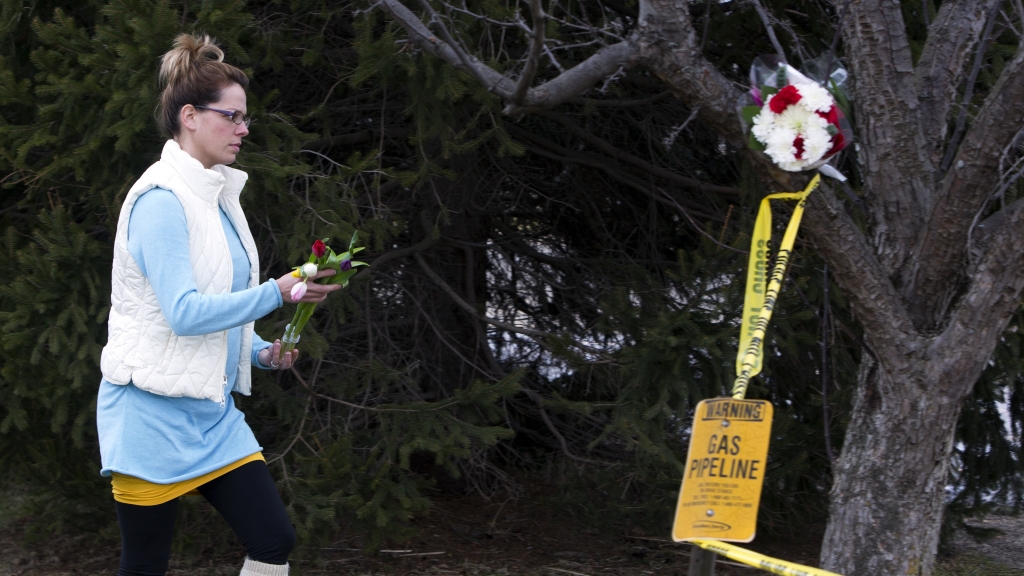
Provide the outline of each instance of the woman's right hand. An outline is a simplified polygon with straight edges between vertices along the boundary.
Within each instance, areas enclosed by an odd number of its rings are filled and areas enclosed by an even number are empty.
[[[277,279],[276,279],[282,298],[285,303],[320,303],[326,298],[328,294],[341,288],[340,284],[326,285],[318,284],[314,280],[335,275],[337,270],[326,269],[321,270],[307,281],[307,290],[300,300],[293,300],[291,297],[291,291],[292,287],[301,282],[303,278],[298,278],[289,273]]]

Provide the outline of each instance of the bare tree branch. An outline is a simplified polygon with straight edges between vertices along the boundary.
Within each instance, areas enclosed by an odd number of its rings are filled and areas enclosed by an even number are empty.
[[[533,26],[530,53],[527,58],[526,64],[512,99],[515,107],[520,107],[524,105],[527,92],[536,72],[545,41],[545,16],[539,0],[529,0],[529,4],[533,21]]]
[[[367,324],[361,324],[351,325],[347,328],[336,333],[337,339],[345,339],[360,335],[372,329],[368,322]],[[376,322],[373,329],[378,329],[381,327],[394,328],[407,326],[413,324],[413,320],[408,318],[400,318],[395,320],[381,321]]]
[[[1024,121],[1024,51],[1019,51],[1014,59],[1007,64],[1000,78],[979,112],[966,136],[949,171],[940,184],[941,188],[927,227],[918,236],[903,292],[919,325],[935,325],[943,320],[938,316],[947,308],[935,304],[950,301],[956,287],[954,280],[961,270],[956,266],[966,258],[967,238],[973,217],[999,184],[999,165],[1003,150],[1016,136]]]
[[[600,99],[576,97],[570,99],[569,102],[580,105],[591,106],[597,108],[615,108],[624,109],[644,107],[661,101],[672,96],[671,90],[666,90],[647,98],[626,100],[622,99]]]
[[[613,464],[589,459],[577,456],[572,454],[564,437],[551,420],[543,406],[542,397],[537,393],[531,390],[526,389],[522,390],[537,404],[537,408],[545,424],[557,439],[564,455],[571,459],[585,464],[602,465],[615,465]]]
[[[612,157],[632,164],[654,175],[687,187],[695,188],[702,191],[730,196],[736,198],[745,191],[739,188],[711,184],[678,174],[623,151],[610,143],[584,130],[572,122],[566,116],[548,111],[537,113],[541,117],[553,121],[567,128],[575,136],[589,143],[599,150]]]
[[[849,3],[842,31],[847,53],[855,56],[849,59],[850,70],[857,81],[857,94],[869,94],[869,97],[855,99],[859,153],[865,183],[879,198],[870,204],[873,229],[872,239],[886,273],[894,277],[903,267],[916,234],[924,225],[930,198],[933,192],[933,180],[916,112],[919,106],[912,55],[903,20],[901,3],[897,0],[863,0]]]
[[[477,318],[498,328],[531,337],[544,346],[540,339],[554,336],[544,331],[520,327],[491,318],[478,312],[475,307],[468,303],[457,293],[426,263],[421,254],[417,253],[413,257],[430,279],[437,285],[461,308]],[[579,349],[602,358],[605,362],[610,361],[603,351],[574,341],[573,345]]]
[[[517,84],[462,50],[444,26],[436,12],[429,10],[442,38],[437,38],[414,13],[398,0],[382,0],[377,5],[388,12],[407,32],[411,41],[421,49],[435,55],[456,68],[471,75],[489,91],[497,95],[512,106],[506,109],[506,114],[554,106],[581,94],[622,67],[628,65],[634,57],[635,49],[629,42],[622,42],[605,47],[597,51],[586,60],[552,79],[528,90],[521,107],[514,104]]]
[[[439,39],[428,29],[414,13],[398,0],[383,0],[376,5],[387,11],[408,33],[412,42],[421,49],[437,56],[452,66],[474,77],[488,90],[506,99],[510,98],[514,87],[513,83],[491,68],[458,52],[457,47]]]
[[[1024,3],[1020,0],[1014,0],[1014,6],[1018,17],[1018,21],[1024,23]],[[1024,43],[1024,32],[1022,32],[1018,40],[1019,46]]]
[[[866,334],[872,348],[879,351],[880,361],[890,367],[896,367],[902,362],[907,362],[910,355],[920,350],[920,338],[900,297],[881,264],[870,249],[870,245],[859,228],[832,192],[831,187],[823,184],[808,197],[808,207],[804,217],[805,225],[815,244],[828,258],[831,271],[846,293],[862,325],[872,327]]]
[[[542,253],[516,235],[501,219],[495,219],[494,224],[504,238],[499,237],[498,242],[504,241],[513,246],[515,251],[534,259],[548,264],[566,273],[570,273],[578,263],[577,259],[562,258]]]
[[[443,410],[458,404],[458,399],[452,399],[436,403],[432,406],[427,406],[425,402],[414,409],[395,407],[401,405],[392,405],[370,406],[363,404],[356,404],[332,397],[316,392],[312,386],[308,384],[294,366],[289,370],[292,374],[307,391],[310,396],[320,398],[330,402],[337,403],[352,408],[374,412],[388,412],[413,413]],[[284,457],[283,454],[276,458]]]
[[[997,17],[1000,1],[993,6],[987,13],[987,22],[981,39],[976,48],[974,64],[968,76],[954,132],[947,145],[946,151],[938,169],[940,174],[947,172],[959,145],[965,129],[968,112],[973,96],[976,80],[984,62],[984,57],[988,48]]]
[[[872,90],[873,97],[861,103],[863,110],[870,116],[883,115],[888,118],[896,112],[892,108],[904,109],[908,102],[913,102],[914,72],[913,61],[902,15],[902,8],[898,0],[862,0],[855,2],[849,2],[842,30],[848,53],[859,55],[849,63],[857,80],[860,93],[866,87]]]
[[[407,137],[409,133],[409,129],[390,129],[386,131],[377,131],[362,130],[355,132],[344,134],[336,135],[329,137],[315,140],[305,143],[305,147],[309,149],[315,150],[331,146],[352,146],[365,143],[378,141],[382,138],[399,139],[403,139]]]
[[[928,149],[929,164],[934,169],[939,165],[948,126],[946,121],[957,91],[957,87],[963,76],[963,69],[972,47],[976,45],[985,26],[985,18],[992,6],[1000,4],[1002,0],[956,0],[943,3],[936,18],[929,28],[928,38],[918,63],[916,73],[920,103],[919,120],[924,142]]]
[[[801,61],[808,61],[813,58],[806,50],[800,35],[794,28],[792,22],[787,18],[781,17],[775,13],[766,10],[764,14],[773,27],[777,26],[782,28],[790,37],[792,44],[792,48],[796,53]],[[799,15],[805,19],[808,15],[789,9],[783,9],[784,11]]]
[[[509,132],[527,143],[527,148],[530,152],[559,161],[573,163],[591,167],[600,170],[622,184],[639,192],[668,207],[674,207],[679,206],[669,198],[655,192],[651,187],[643,185],[637,178],[618,169],[611,159],[572,151],[531,133],[513,126],[508,126]],[[689,209],[694,211],[705,219],[712,219],[716,216],[703,212],[700,206],[690,205]]]
[[[745,146],[745,137],[735,110],[735,103],[743,91],[731,82],[714,66],[704,58],[701,50],[700,39],[691,22],[688,3],[684,0],[641,0],[640,20],[635,39],[639,61],[665,82],[679,99],[691,107],[701,106],[700,120],[737,146]]]
[[[765,27],[770,41],[775,49],[778,56],[782,62],[788,62],[786,55],[775,33],[769,14],[759,0],[747,0],[753,6]]]
[[[470,73],[483,85],[487,86],[487,77],[483,69],[488,67],[481,65],[476,65],[477,63],[454,38],[450,33],[439,15],[430,5],[428,0],[419,0],[420,4],[430,17],[429,25],[434,27],[440,34],[451,50],[454,51],[459,60],[462,65],[462,69]]]
[[[588,158],[520,129],[513,128],[513,133],[518,133],[520,138],[530,141],[536,141],[541,144],[543,148],[529,144],[525,145],[530,152],[559,161],[576,163],[600,169],[617,181],[646,195],[659,203],[675,209],[682,214],[697,232],[706,237],[717,245],[728,250],[746,254],[747,252],[724,244],[707,233],[694,219],[691,211],[707,220],[717,219],[712,215],[704,213],[697,207],[692,207],[688,210],[681,205],[679,199],[663,190],[656,191],[643,185],[634,178],[616,169],[613,163],[593,158]],[[694,204],[691,200],[684,198],[683,202]]]
[[[1005,329],[1014,312],[1020,307],[1020,300],[1024,284],[1024,199],[1020,199],[990,218],[992,231],[987,234],[987,251],[969,273],[972,280],[970,287],[951,316],[948,326],[932,345],[932,357],[942,362],[935,362],[935,381],[956,382],[959,386],[951,392],[957,400],[968,393],[990,359],[986,356],[977,354],[977,350],[992,350]],[[957,378],[950,378],[949,374],[957,374]],[[970,366],[965,373],[964,365]]]
[[[581,63],[550,80],[529,90],[524,106],[524,110],[553,107],[583,93],[594,85],[610,76],[623,67],[631,64],[635,58],[635,47],[627,41],[602,48]]]
[[[387,262],[425,251],[437,243],[437,239],[431,236],[428,236],[415,245],[386,252],[369,263],[367,267],[367,271],[360,274],[361,279],[366,279],[370,277],[379,270]]]

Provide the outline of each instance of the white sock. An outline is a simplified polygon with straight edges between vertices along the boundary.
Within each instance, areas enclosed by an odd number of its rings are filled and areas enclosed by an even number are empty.
[[[268,564],[259,562],[246,557],[240,576],[287,576],[289,571],[288,564],[280,565]]]

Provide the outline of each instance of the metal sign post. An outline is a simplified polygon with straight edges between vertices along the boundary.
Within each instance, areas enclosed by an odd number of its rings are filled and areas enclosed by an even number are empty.
[[[692,548],[688,576],[713,576],[717,555],[716,553],[699,547],[693,544]]]

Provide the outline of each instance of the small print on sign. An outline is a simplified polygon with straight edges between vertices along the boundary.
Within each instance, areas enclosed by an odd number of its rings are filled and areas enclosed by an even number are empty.
[[[712,538],[725,541],[750,542],[754,537],[770,437],[773,409],[769,402],[761,400],[737,400],[730,397],[701,401],[697,406],[684,475],[673,528],[673,539],[678,542],[696,538]]]

